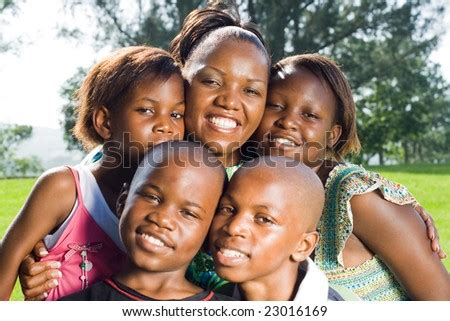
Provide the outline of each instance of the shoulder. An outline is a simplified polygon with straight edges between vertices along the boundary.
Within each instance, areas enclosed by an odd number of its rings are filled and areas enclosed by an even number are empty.
[[[73,176],[70,169],[64,166],[56,167],[48,170],[41,175],[36,182],[36,186],[46,185],[44,186],[48,188],[48,187],[57,189],[61,189],[65,192],[76,191],[76,187]]]
[[[396,204],[401,205],[413,203],[415,200],[406,187],[390,180],[375,172],[367,170],[361,166],[348,163],[337,165],[333,170],[332,170],[326,183],[326,192],[334,197],[344,198],[348,200],[356,195],[361,196],[377,190],[381,193],[381,198]]]
[[[50,215],[55,212],[57,224],[66,218],[72,209],[76,199],[76,186],[75,181],[70,169],[66,167],[59,167],[55,168],[52,168],[41,175],[36,182],[25,204],[25,209],[34,210],[38,212],[45,211],[47,215]]]

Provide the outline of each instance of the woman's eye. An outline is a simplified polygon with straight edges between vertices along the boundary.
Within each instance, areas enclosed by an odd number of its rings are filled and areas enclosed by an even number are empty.
[[[177,112],[173,112],[172,114],[171,112],[171,117],[177,119],[181,119],[185,116],[182,114]]]
[[[153,108],[141,108],[137,109],[137,111],[143,114],[154,114],[154,112],[155,112]]]
[[[219,87],[221,85],[220,82],[214,79],[205,79],[201,82],[203,83],[210,86]]]
[[[247,88],[246,87],[245,92],[253,96],[259,96],[260,94],[258,90],[251,88]]]

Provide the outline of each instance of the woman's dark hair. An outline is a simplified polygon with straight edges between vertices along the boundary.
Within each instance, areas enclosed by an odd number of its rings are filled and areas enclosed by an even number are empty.
[[[172,41],[169,50],[178,63],[184,66],[186,62],[193,52],[208,38],[207,35],[214,31],[226,27],[234,26],[242,30],[231,33],[224,34],[223,37],[233,37],[237,39],[251,42],[255,45],[267,56],[270,64],[270,57],[268,48],[261,34],[254,23],[248,22],[242,22],[235,6],[215,1],[208,8],[193,10],[185,19],[182,28]]]
[[[133,46],[119,49],[110,56],[106,58],[94,65],[87,75],[76,94],[77,102],[76,112],[77,118],[73,132],[76,138],[81,141],[85,149],[89,150],[99,144],[103,143],[103,139],[96,131],[93,124],[93,114],[98,108],[102,106],[113,112],[122,107],[129,97],[135,87],[147,79],[153,79],[156,81],[164,81],[170,78],[173,74],[177,74],[181,76],[181,71],[178,65],[169,53],[163,50],[146,46]]]
[[[336,117],[335,122],[342,127],[342,132],[340,138],[332,148],[333,157],[340,161],[347,154],[356,154],[360,151],[361,145],[357,134],[356,119],[356,108],[349,83],[343,72],[335,62],[329,58],[318,54],[304,54],[288,57],[283,59],[274,65],[271,70],[270,82],[286,78],[290,74],[302,68],[309,71],[322,81],[324,81],[333,92],[336,100]]]

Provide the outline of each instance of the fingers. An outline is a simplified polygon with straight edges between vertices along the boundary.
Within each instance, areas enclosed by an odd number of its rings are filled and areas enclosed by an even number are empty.
[[[432,241],[434,241],[436,238],[436,232],[435,227],[431,219],[429,217],[425,222],[426,225],[428,238]]]
[[[447,258],[447,256],[443,249],[442,250],[442,247],[438,253],[440,259],[442,260]]]
[[[60,266],[60,262],[53,261],[43,262],[35,262],[32,257],[28,257],[22,262],[19,273],[19,279],[25,299],[45,299],[48,291],[57,286],[59,283],[58,279],[62,277],[62,273],[58,269]]]
[[[34,246],[33,250],[33,254],[37,257],[41,258],[46,256],[47,254],[48,256],[48,251],[43,241],[41,240]]]
[[[23,293],[25,297],[26,300],[41,300],[45,299],[48,295],[48,291],[58,286],[59,282],[58,279],[54,278],[49,280],[45,279],[34,280],[33,282],[39,283],[40,284],[31,288],[23,288]],[[61,273],[57,270],[52,270],[56,271],[54,275],[53,273],[53,277],[57,276],[56,272],[57,273]],[[59,277],[61,277],[61,274],[59,274]],[[46,271],[50,273],[51,271]]]
[[[48,297],[48,293],[46,292],[44,292],[44,293],[36,297],[31,297],[33,298],[27,297],[25,297],[25,300],[28,301],[40,301],[44,300]]]

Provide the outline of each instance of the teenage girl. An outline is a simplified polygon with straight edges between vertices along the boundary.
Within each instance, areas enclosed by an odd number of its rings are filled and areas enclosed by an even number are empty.
[[[124,251],[117,226],[118,219],[115,213],[115,204],[123,184],[130,182],[140,158],[154,145],[164,141],[183,138],[184,93],[181,72],[174,60],[167,52],[154,48],[142,46],[119,49],[111,56],[98,63],[91,69],[78,92],[79,105],[77,111],[77,120],[74,133],[87,149],[102,143],[104,158],[90,166],[62,167],[49,170],[38,179],[26,202],[9,228],[0,245],[0,299],[7,300],[15,283],[20,263],[38,241],[44,238],[49,253],[43,261],[49,261],[48,266],[60,269],[51,271],[53,278],[39,298],[55,299],[82,289],[119,271],[125,258]]]
[[[416,200],[403,186],[390,182],[376,173],[370,172],[359,166],[344,162],[343,157],[350,153],[359,152],[360,146],[356,131],[356,111],[349,84],[343,73],[335,63],[326,57],[315,54],[294,56],[284,59],[275,65],[272,70],[266,109],[261,123],[253,138],[260,143],[264,154],[286,156],[305,163],[316,171],[324,184],[326,194],[325,207],[318,227],[321,237],[315,252],[315,261],[326,274],[331,285],[344,286],[365,300],[450,300],[450,281],[449,276],[437,253],[431,251],[423,221],[415,210]]]

